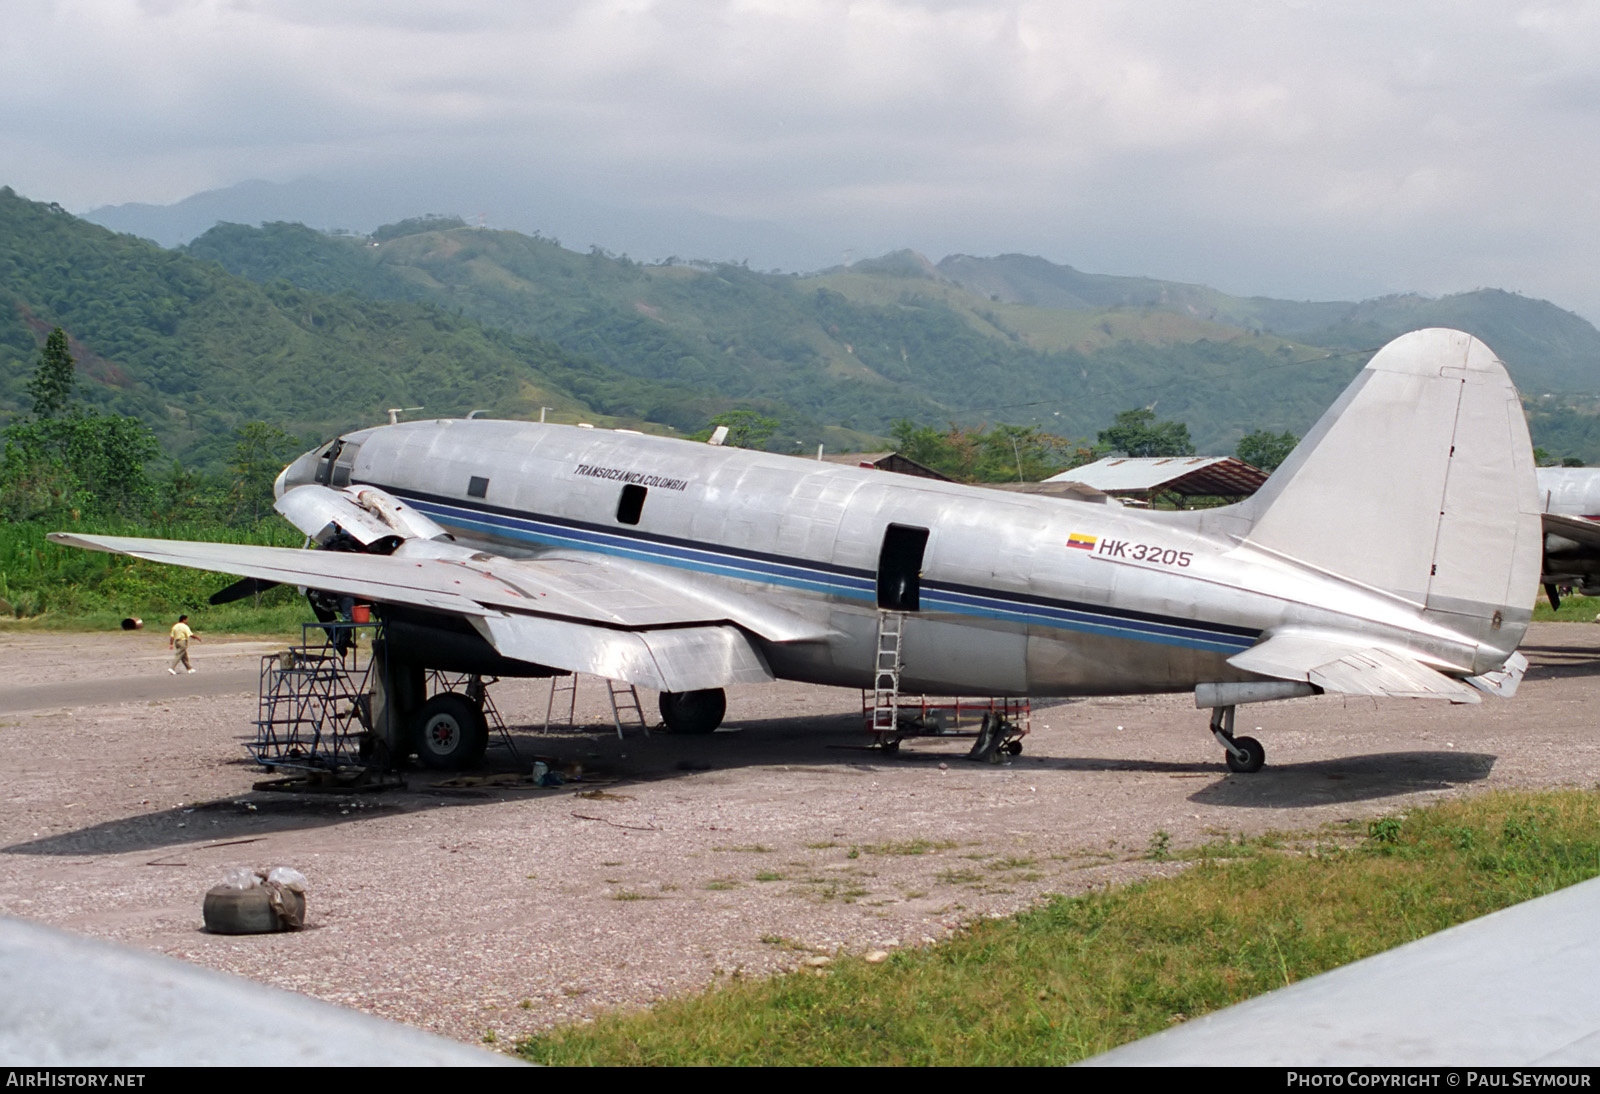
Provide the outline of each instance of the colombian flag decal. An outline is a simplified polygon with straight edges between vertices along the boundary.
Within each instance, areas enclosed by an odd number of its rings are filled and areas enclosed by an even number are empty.
[[[1067,547],[1091,551],[1096,547],[1097,537],[1076,533],[1069,535]]]

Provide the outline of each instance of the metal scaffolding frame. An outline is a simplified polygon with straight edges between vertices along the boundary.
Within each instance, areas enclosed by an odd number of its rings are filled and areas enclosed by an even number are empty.
[[[384,649],[382,622],[335,622],[303,624],[301,644],[261,657],[257,735],[245,747],[261,767],[321,772],[392,767],[375,743],[371,696],[375,670],[374,651]],[[519,764],[520,757],[489,690],[496,679],[430,669],[426,676],[425,697],[455,691],[480,706],[492,741],[497,737]]]
[[[245,746],[262,767],[316,770],[374,766],[370,698],[374,643],[381,638],[381,623],[332,622],[302,625],[302,643],[262,657],[256,738]]]

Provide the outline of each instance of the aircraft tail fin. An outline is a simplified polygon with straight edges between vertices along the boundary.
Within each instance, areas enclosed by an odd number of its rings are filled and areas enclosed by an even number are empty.
[[[1457,330],[1427,329],[1402,336],[1380,350],[1259,492],[1240,508],[1250,522],[1247,543],[1413,602],[1446,625],[1508,655],[1516,648],[1530,616],[1542,557],[1543,537],[1530,441],[1520,399],[1502,363],[1484,343]]]

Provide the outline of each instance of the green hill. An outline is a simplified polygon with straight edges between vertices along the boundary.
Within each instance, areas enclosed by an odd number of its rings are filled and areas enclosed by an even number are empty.
[[[1433,299],[1417,295],[1396,295],[1360,302],[1306,302],[1230,296],[1202,286],[1140,278],[1088,274],[1032,256],[1007,255],[988,259],[952,255],[933,268],[936,274],[992,300],[1044,310],[1085,313],[1109,312],[1164,313],[1236,330],[1275,335],[1297,344],[1346,351],[1376,348],[1402,333],[1437,325],[1465,330],[1489,343],[1507,364],[1524,394],[1600,395],[1600,330],[1576,315],[1550,303],[1490,288]]]
[[[642,384],[537,336],[490,328],[434,305],[314,291],[280,280],[263,285],[226,272],[217,265],[103,229],[2,189],[0,204],[0,419],[25,407],[24,387],[46,333],[57,325],[67,332],[80,369],[79,395],[93,407],[139,417],[153,427],[167,452],[197,464],[214,463],[226,435],[243,421],[262,420],[314,440],[339,430],[383,420],[384,407],[420,405],[437,414],[457,415],[479,408],[506,415],[537,414],[539,406],[603,421],[608,414],[634,425],[647,419],[647,405],[675,399],[692,407],[703,399],[692,392]]]
[[[786,422],[779,447],[813,443],[827,422],[881,436],[895,420],[1042,423],[1054,433],[1090,436],[1129,404],[1158,402],[1164,414],[1186,414],[1200,444],[1228,446],[1251,428],[1304,428],[1360,364],[1356,357],[1328,362],[1327,353],[1209,321],[1129,310],[1100,315],[993,302],[947,279],[909,253],[811,277],[762,274],[732,265],[642,265],[596,252],[578,254],[540,237],[465,228],[431,229],[373,241],[320,234],[297,225],[271,224],[262,228],[221,225],[192,242],[187,252],[267,283],[276,279],[392,300],[428,300],[498,329],[538,332],[574,352],[646,381],[670,380],[760,407]],[[694,425],[663,413],[657,417],[684,428]]]
[[[92,403],[149,420],[171,453],[212,461],[234,425],[257,418],[312,439],[381,419],[384,407],[424,405],[428,413],[535,416],[543,405],[566,417],[693,431],[721,410],[745,407],[778,418],[777,450],[869,445],[900,418],[931,424],[1033,423],[1066,437],[1091,437],[1124,408],[1154,405],[1160,417],[1184,421],[1201,451],[1228,451],[1249,430],[1304,431],[1376,346],[1415,326],[1452,325],[1480,334],[1503,356],[1526,393],[1535,394],[1534,435],[1557,455],[1600,456],[1600,331],[1550,304],[1492,290],[1434,299],[1409,296],[1357,303],[1309,303],[1229,296],[1200,285],[1088,274],[1030,256],[952,257],[935,264],[908,250],[802,278],[720,263],[642,265],[601,251],[574,253],[550,238],[468,228],[455,219],[418,217],[362,237],[320,233],[296,224],[219,225],[178,252],[109,232],[4,190],[0,202],[0,418],[24,405],[23,387],[46,331],[59,324],[70,333]]]

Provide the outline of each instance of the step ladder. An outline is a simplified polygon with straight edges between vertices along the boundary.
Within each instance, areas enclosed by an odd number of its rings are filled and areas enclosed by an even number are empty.
[[[548,733],[561,702],[565,704],[565,711],[559,724],[570,726],[574,724],[577,687],[579,673],[551,676],[551,688],[543,730]]]
[[[624,737],[624,721],[638,726],[649,737],[650,731],[635,687],[624,682],[602,678],[606,684],[613,720],[619,739]],[[543,730],[548,732],[552,726],[575,726],[576,698],[580,673],[551,677],[551,687]]]
[[[614,723],[619,739],[623,739],[623,716],[630,714],[637,719],[637,724],[643,731],[646,737],[650,736],[649,728],[641,707],[636,687],[621,681],[607,679],[608,692]]]
[[[897,728],[899,690],[902,666],[901,650],[904,631],[905,613],[879,610],[875,656],[872,711],[869,729],[875,733],[894,733]]]
[[[317,770],[373,766],[376,762],[369,756],[371,656],[373,641],[355,642],[358,629],[367,629],[379,638],[378,624],[331,623],[303,624],[300,644],[261,657],[256,736],[245,746],[259,766]]]

